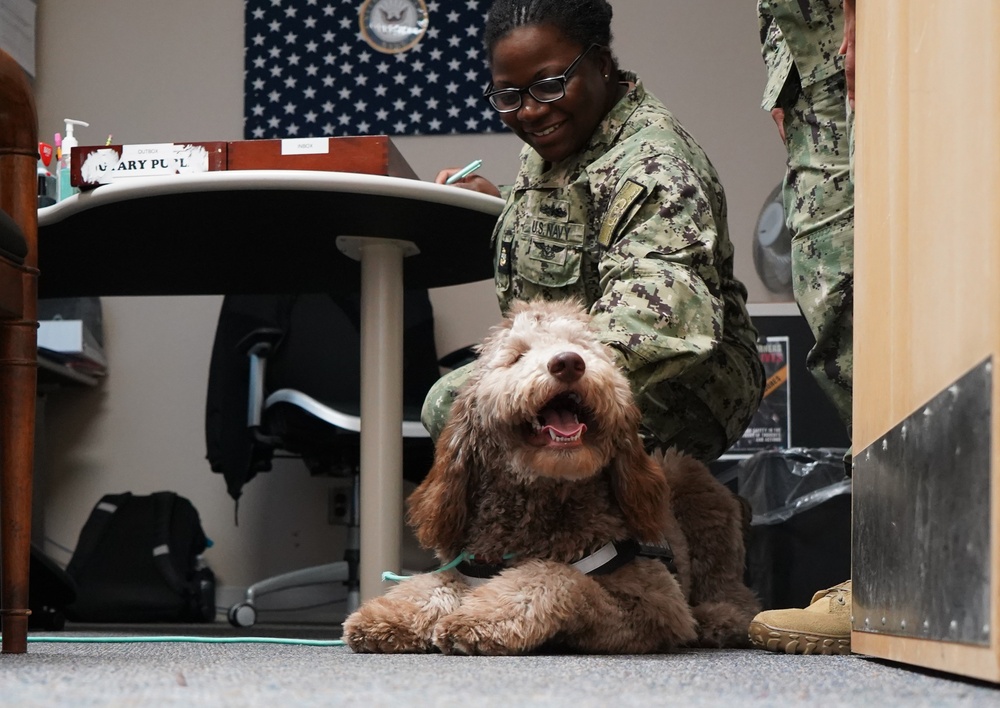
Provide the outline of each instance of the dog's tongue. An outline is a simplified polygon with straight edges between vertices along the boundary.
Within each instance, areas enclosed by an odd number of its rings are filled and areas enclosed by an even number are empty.
[[[571,438],[586,430],[585,424],[579,422],[575,414],[566,410],[550,408],[546,408],[540,412],[540,416],[543,422],[543,430],[551,429],[560,437]]]

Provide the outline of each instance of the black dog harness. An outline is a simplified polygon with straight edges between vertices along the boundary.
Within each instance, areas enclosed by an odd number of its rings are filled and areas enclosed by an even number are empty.
[[[621,541],[610,542],[601,548],[570,565],[588,575],[597,576],[610,574],[638,557],[653,558],[662,561],[670,572],[676,575],[677,571],[672,550],[668,544],[658,545],[641,544],[632,538]],[[478,563],[466,559],[453,568],[469,586],[480,586],[510,566],[503,564],[494,564]]]

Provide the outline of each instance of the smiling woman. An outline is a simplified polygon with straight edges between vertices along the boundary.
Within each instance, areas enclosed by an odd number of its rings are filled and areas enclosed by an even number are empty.
[[[764,382],[753,329],[745,306],[746,288],[733,276],[733,248],[728,235],[726,197],[713,166],[698,144],[634,74],[620,70],[611,47],[612,7],[606,0],[495,0],[489,11],[484,36],[492,80],[483,97],[525,144],[516,181],[503,191],[476,174],[453,182],[457,186],[503,196],[508,200],[493,233],[495,284],[502,311],[507,312],[516,300],[577,300],[583,303],[616,363],[626,374],[643,416],[642,431],[647,448],[675,446],[703,460],[715,459],[740,436],[757,407]],[[455,392],[468,374],[461,368],[438,383],[425,402],[424,421],[434,435],[442,428]],[[559,437],[572,438],[576,430],[553,412],[539,427],[557,419]],[[446,169],[436,179],[445,183],[457,170]]]

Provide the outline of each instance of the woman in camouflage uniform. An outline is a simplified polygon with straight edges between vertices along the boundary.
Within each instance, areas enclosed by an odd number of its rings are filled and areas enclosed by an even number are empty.
[[[713,460],[739,438],[758,406],[764,381],[754,331],[745,306],[746,290],[733,274],[733,248],[728,235],[725,194],[713,166],[695,141],[634,74],[620,70],[610,48],[612,7],[604,0],[496,0],[489,11],[484,38],[493,80],[485,96],[507,125],[525,142],[515,183],[501,191],[480,176],[466,177],[458,185],[507,199],[492,238],[498,299],[504,312],[514,299],[580,299],[586,304],[631,383],[644,417],[643,431],[648,447],[675,446],[703,460]],[[460,369],[441,380],[430,393],[424,407],[424,424],[436,436],[466,372]],[[436,180],[442,184],[456,169],[442,170]]]

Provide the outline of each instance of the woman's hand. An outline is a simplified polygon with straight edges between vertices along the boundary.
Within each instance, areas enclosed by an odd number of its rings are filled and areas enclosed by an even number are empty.
[[[472,174],[454,183],[452,186],[463,188],[493,196],[500,197],[501,194],[498,188],[486,179],[478,175]],[[441,170],[437,175],[434,181],[438,184],[445,184],[446,180],[461,169],[461,167],[454,167]]]
[[[855,51],[856,15],[855,0],[844,0],[843,4],[844,12],[844,37],[839,53],[845,56],[845,72],[848,101],[853,111],[855,103]]]

